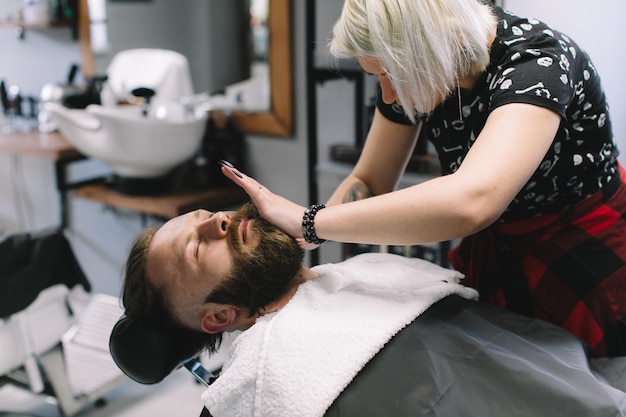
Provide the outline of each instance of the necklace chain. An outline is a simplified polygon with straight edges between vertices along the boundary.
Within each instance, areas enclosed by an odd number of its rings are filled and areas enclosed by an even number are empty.
[[[463,121],[462,107],[462,102],[461,95],[460,86],[457,86],[458,103],[459,109],[459,120],[462,121]]]

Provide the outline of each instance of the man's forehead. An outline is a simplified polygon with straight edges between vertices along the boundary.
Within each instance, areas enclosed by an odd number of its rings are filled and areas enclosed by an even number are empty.
[[[186,221],[189,221],[192,216],[196,215],[194,210],[194,212],[189,212],[182,215],[177,216],[169,220],[161,226],[157,232],[174,230],[181,227]]]
[[[155,234],[153,238],[153,243],[156,238],[157,241],[163,239],[168,235],[171,239],[178,233],[182,232],[185,225],[192,222],[194,217],[198,217],[199,211],[198,210],[190,212],[175,217],[169,220],[160,227]]]
[[[162,274],[157,272],[163,272],[168,265],[175,261],[174,257],[169,256],[167,262],[164,254],[174,255],[173,245],[176,237],[181,233],[183,229],[184,220],[185,215],[174,218],[168,221],[156,231],[149,245],[146,257],[146,273],[148,280],[154,283]]]
[[[147,262],[150,263],[161,248],[169,246],[173,241],[174,232],[176,228],[174,225],[165,224],[158,229],[157,229],[152,238],[148,247],[147,254]]]

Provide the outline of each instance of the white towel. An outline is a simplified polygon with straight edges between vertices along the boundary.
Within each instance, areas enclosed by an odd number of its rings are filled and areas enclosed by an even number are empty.
[[[379,253],[358,255],[338,264],[321,265],[313,268],[320,276],[301,285],[289,303],[279,311],[259,318],[252,327],[238,336],[232,344],[219,379],[202,394],[202,399],[214,417],[239,416],[313,417],[322,416],[335,399],[370,359],[398,332],[434,303],[451,294],[458,294],[467,298],[477,298],[477,292],[458,284],[462,274],[422,260]]]

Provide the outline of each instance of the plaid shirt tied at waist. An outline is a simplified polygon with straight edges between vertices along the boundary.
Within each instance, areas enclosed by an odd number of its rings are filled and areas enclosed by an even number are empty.
[[[616,178],[608,186],[561,213],[541,215],[508,223],[496,223],[481,232],[465,238],[449,254],[451,265],[466,276],[463,283],[479,291],[481,301],[496,305],[524,315],[549,321],[570,331],[587,343],[593,357],[626,356],[626,190],[624,170],[620,167],[621,178]]]

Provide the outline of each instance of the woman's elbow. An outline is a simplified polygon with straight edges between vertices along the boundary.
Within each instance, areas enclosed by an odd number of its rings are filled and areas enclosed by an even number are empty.
[[[462,234],[466,236],[476,233],[488,227],[498,220],[506,208],[502,203],[496,199],[485,197],[480,198],[476,198],[458,204],[460,221],[463,229]]]

